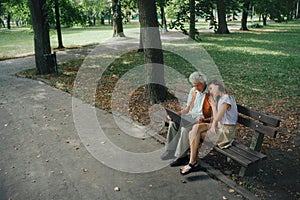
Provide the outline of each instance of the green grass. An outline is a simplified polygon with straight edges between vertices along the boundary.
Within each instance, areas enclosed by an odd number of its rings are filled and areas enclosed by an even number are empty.
[[[0,60],[4,59],[29,55],[34,53],[34,46],[33,37],[34,39],[33,31],[29,28],[12,28],[11,30],[3,29],[0,30]],[[63,44],[66,47],[74,47],[86,45],[93,44],[101,43],[107,39],[112,37],[113,30],[111,25],[101,25],[103,26],[87,27],[80,27],[66,28],[62,28],[62,32]],[[57,36],[56,30],[50,29],[50,38],[51,46],[54,50],[58,45]],[[130,23],[124,24],[124,31],[126,34],[126,29],[136,28],[140,26],[135,22]]]
[[[0,31],[0,60],[7,58],[18,56],[26,55],[29,53],[33,53],[33,32],[28,29],[13,29],[11,30],[4,30]]]

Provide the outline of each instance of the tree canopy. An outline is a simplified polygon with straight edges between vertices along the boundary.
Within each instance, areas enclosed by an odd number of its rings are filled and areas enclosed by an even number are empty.
[[[200,18],[204,18],[211,21],[211,25],[215,25],[216,32],[220,29],[218,19],[216,12],[220,3],[224,5],[225,11],[226,20],[234,20],[238,13],[250,14],[253,15],[252,11],[263,19],[265,25],[268,18],[277,22],[294,19],[299,17],[297,4],[299,4],[299,0],[221,0],[193,0],[191,5],[190,0],[156,0],[157,9],[161,9],[168,22],[169,28],[175,28],[180,30],[187,34],[191,24],[185,25],[194,19],[189,18],[195,14],[196,21]],[[92,26],[104,24],[107,19],[108,23],[112,23],[113,8],[112,1],[104,0],[58,0],[60,11],[60,22],[62,26],[69,27],[76,25]],[[0,26],[10,28],[12,23],[15,26],[31,25],[30,13],[28,5],[28,0],[0,0]],[[121,17],[124,24],[133,19],[138,19],[137,0],[118,0],[121,5]],[[55,27],[54,0],[47,0],[49,6],[48,21],[51,26]],[[161,13],[158,11],[158,17],[161,18]]]

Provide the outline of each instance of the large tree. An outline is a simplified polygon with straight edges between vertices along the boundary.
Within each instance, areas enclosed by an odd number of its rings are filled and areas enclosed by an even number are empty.
[[[35,59],[37,71],[37,74],[47,74],[55,72],[54,62],[51,55],[51,50],[49,32],[49,28],[47,20],[48,6],[46,2],[46,0],[30,0],[28,1],[31,14],[32,23],[34,34],[34,39]]]
[[[138,0],[139,18],[141,29],[141,37],[144,50],[144,58],[146,66],[147,76],[147,91],[148,97],[151,103],[160,102],[166,100],[167,94],[167,90],[165,86],[164,78],[163,55],[158,23],[155,0]]]

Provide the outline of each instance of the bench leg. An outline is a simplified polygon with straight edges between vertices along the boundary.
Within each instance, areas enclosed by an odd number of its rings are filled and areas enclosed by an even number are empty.
[[[246,167],[241,167],[239,172],[239,176],[241,177],[248,176],[254,176],[256,175],[259,168],[259,163],[257,163],[250,166]]]
[[[262,145],[264,136],[265,135],[257,132],[255,132],[253,136],[251,141],[250,148],[256,151],[260,152]]]
[[[247,168],[243,167],[241,167],[239,172],[239,176],[242,177],[244,177],[246,174]]]
[[[257,169],[253,167],[255,166],[253,166],[249,167],[245,168],[247,167],[241,167],[239,172],[239,176],[242,177],[246,176],[250,176],[254,175],[256,170],[254,169]]]

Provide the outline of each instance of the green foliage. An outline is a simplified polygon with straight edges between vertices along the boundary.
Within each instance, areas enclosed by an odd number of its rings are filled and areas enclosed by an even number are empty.
[[[83,17],[83,13],[82,8],[81,6],[74,3],[70,0],[58,0],[59,7],[60,11],[60,19],[61,25],[67,27],[71,27],[77,24],[85,24],[85,21]],[[55,27],[56,25],[55,19],[54,2],[55,1],[51,0],[48,5],[49,9],[48,14],[48,21],[51,27]]]
[[[83,0],[80,5],[82,10],[83,14],[82,16],[84,20],[89,26],[96,25],[95,22],[97,20],[102,20],[103,23],[104,18],[110,18],[110,12],[111,10],[110,5],[110,1],[106,0],[97,0],[93,1],[89,0]]]
[[[17,26],[22,26],[27,24],[30,23],[30,13],[28,5],[26,0],[13,0],[7,1],[9,0],[4,0],[0,3],[0,28],[2,24],[2,26],[5,26],[3,19],[6,19],[7,19],[7,16],[10,15],[16,23]],[[2,20],[1,17],[3,18]]]
[[[294,15],[293,14],[295,10],[296,1],[294,0],[284,0],[286,1],[278,0],[253,0],[254,2],[255,8],[257,13],[267,16],[271,17],[269,18],[277,22],[281,22],[286,20],[290,20],[293,19]]]
[[[184,34],[188,34],[188,31],[186,27],[186,22],[189,22],[190,20],[190,14],[189,1],[187,0],[182,1],[180,0],[173,0],[175,1],[168,2],[167,17],[173,19],[168,25],[170,29],[172,29],[181,30]],[[201,1],[196,1],[195,6],[195,15],[198,16],[202,16],[204,13],[202,9],[203,8],[201,5]],[[197,30],[196,29],[196,34],[198,34]]]

